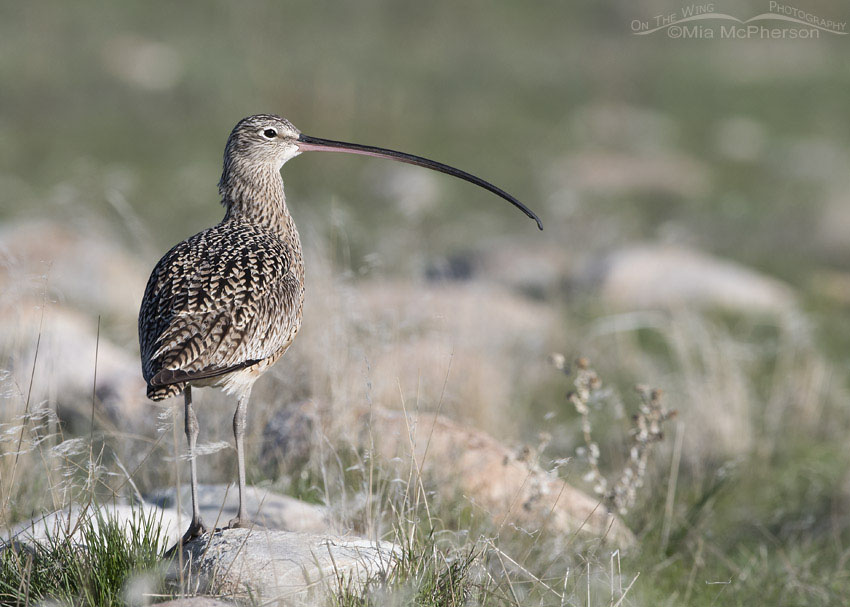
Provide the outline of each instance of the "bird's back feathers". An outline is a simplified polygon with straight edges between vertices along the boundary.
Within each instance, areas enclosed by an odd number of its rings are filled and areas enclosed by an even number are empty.
[[[173,247],[156,265],[148,282],[139,316],[139,333],[143,375],[148,385],[148,396],[156,401],[180,393],[188,382],[224,375],[253,365],[265,359],[277,356],[292,340],[300,325],[303,279],[295,274],[300,266],[300,254],[278,234],[250,223],[230,220],[203,231]]]

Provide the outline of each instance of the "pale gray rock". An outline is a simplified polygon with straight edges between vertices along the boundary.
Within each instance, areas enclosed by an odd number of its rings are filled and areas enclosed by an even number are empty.
[[[0,227],[0,353],[17,386],[28,387],[32,377],[31,403],[49,402],[72,428],[76,420],[88,424],[91,417],[92,393],[97,350],[96,413],[112,424],[132,424],[136,429],[152,418],[137,357],[132,351],[136,346],[136,317],[147,276],[147,263],[126,249],[126,244],[111,236],[115,233],[94,221],[79,220],[72,222],[34,220],[14,222]],[[28,397],[24,389],[17,400],[22,401]]]
[[[38,299],[46,292],[49,300],[58,300],[89,315],[94,319],[100,314],[110,317],[112,323],[132,332],[139,303],[145,287],[147,274],[147,263],[125,249],[126,244],[104,236],[115,231],[93,223],[88,225],[46,220],[13,222],[0,228],[0,286],[3,303],[9,303],[8,298],[31,297]]]
[[[152,542],[157,540],[161,549],[174,545],[182,534],[182,526],[188,526],[189,517],[181,516],[173,509],[164,509],[152,504],[103,504],[96,507],[83,507],[75,506],[67,510],[58,511],[40,516],[16,526],[0,535],[3,541],[9,540],[25,544],[44,543],[50,538],[63,539],[67,538],[81,546],[85,546],[86,542],[82,531],[83,523],[88,521],[96,531],[103,521],[116,521],[130,538],[129,526],[132,522],[142,520],[159,522],[161,533],[158,537],[152,536],[146,539]],[[143,529],[144,525],[135,525]]]
[[[61,303],[45,303],[43,299],[25,298],[9,302],[0,297],[0,355],[11,362],[9,368],[15,385],[28,388],[32,378],[32,391],[28,395],[22,388],[16,399],[22,414],[27,395],[32,403],[48,403],[55,406],[63,420],[71,424],[79,422],[86,426],[90,423],[93,385],[96,368],[95,407],[97,413],[113,424],[122,426],[131,425],[137,428],[148,426],[152,416],[148,415],[154,406],[145,396],[145,383],[141,376],[138,359],[103,334],[98,335],[97,320]]]
[[[283,599],[287,605],[321,596],[341,579],[355,587],[387,570],[397,555],[396,549],[390,544],[324,533],[314,534],[266,529],[258,525],[250,529],[226,529],[207,534],[184,545],[182,557],[174,562],[183,564],[182,576],[178,564],[169,573],[169,580],[183,592],[193,595],[206,593],[246,598]],[[50,538],[69,539],[83,549],[87,545],[80,523],[87,519],[96,530],[106,519],[116,521],[130,537],[129,525],[141,516],[158,520],[164,532],[157,537],[151,536],[145,540],[157,543],[160,550],[176,545],[188,523],[188,517],[171,508],[161,508],[152,504],[135,505],[107,504],[96,509],[76,507],[38,517],[2,533],[0,547],[14,545],[26,550],[34,544],[45,544]],[[200,596],[166,603],[178,607],[216,607],[227,604],[208,597]],[[214,487],[205,496],[215,495],[219,488]],[[262,492],[255,488],[249,488],[255,497]]]
[[[588,268],[585,279],[597,285],[602,301],[620,309],[669,309],[690,306],[704,309],[717,308],[740,313],[785,314],[795,310],[795,297],[792,289],[780,281],[734,262],[718,258],[695,250],[666,245],[641,245],[618,250]]]
[[[333,529],[328,510],[323,506],[308,503],[289,496],[279,494],[262,487],[247,486],[245,496],[248,513],[251,520],[259,525],[268,529],[318,533],[324,533]],[[202,517],[208,526],[222,527],[232,518],[236,516],[238,505],[238,489],[235,485],[216,484],[198,486],[198,501]],[[149,496],[148,500],[164,508],[177,508],[176,489],[172,487],[160,490]],[[181,505],[184,512],[191,513],[191,498],[190,489],[187,485],[181,492]]]
[[[235,597],[249,596],[267,601],[280,600],[287,604],[296,604],[314,601],[336,587],[340,579],[355,589],[371,578],[386,572],[398,556],[398,550],[388,543],[370,541],[360,538],[347,538],[260,529],[229,529],[203,535],[183,546],[183,583],[189,585],[189,592],[211,592]],[[176,580],[179,570],[171,573]]]

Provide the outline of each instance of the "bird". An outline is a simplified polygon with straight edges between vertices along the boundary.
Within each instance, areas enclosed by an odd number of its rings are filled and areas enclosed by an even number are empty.
[[[305,289],[305,270],[302,246],[294,221],[287,207],[280,170],[286,162],[306,151],[343,152],[386,158],[435,170],[467,181],[484,188],[513,204],[542,227],[540,218],[516,198],[479,177],[427,158],[379,147],[318,138],[301,133],[290,121],[275,114],[257,114],[241,119],[231,131],[225,147],[222,172],[218,187],[225,213],[221,222],[180,242],[168,251],[153,268],[140,307],[138,327],[142,371],[148,398],[157,401],[184,394],[184,427],[188,445],[192,506],[192,520],[182,539],[183,543],[210,531],[201,517],[198,502],[196,451],[199,423],[193,404],[192,388],[217,387],[236,400],[233,429],[237,461],[238,511],[227,527],[250,527],[245,501],[246,482],[244,444],[248,402],[254,382],[287,351],[301,328]]]

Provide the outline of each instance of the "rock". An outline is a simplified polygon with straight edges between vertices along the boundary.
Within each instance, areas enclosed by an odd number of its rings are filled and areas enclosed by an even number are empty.
[[[46,288],[49,300],[57,300],[88,314],[94,319],[101,314],[128,325],[132,331],[148,273],[147,264],[130,254],[122,244],[103,236],[113,231],[89,226],[79,228],[62,223],[44,220],[20,222],[4,226],[0,232],[0,288],[4,298],[32,297],[40,300]]]
[[[360,586],[370,578],[386,572],[398,555],[398,550],[386,543],[354,538],[346,538],[279,531],[255,529],[230,529],[204,535],[186,544],[183,549],[184,579],[193,581],[195,587],[188,589],[192,592],[212,591],[232,596],[248,596],[265,601],[282,600],[288,604],[322,597],[328,589],[337,587],[340,579],[354,588]],[[175,579],[179,572],[173,572]]]
[[[11,371],[16,385],[26,390],[17,395],[23,404],[32,379],[31,403],[45,402],[58,405],[60,415],[73,424],[75,415],[87,427],[91,418],[92,393],[95,371],[95,354],[97,350],[96,412],[103,414],[113,424],[119,427],[137,426],[151,420],[152,415],[146,415],[152,405],[145,397],[145,386],[137,358],[115,344],[103,334],[97,336],[97,321],[66,306],[26,298],[8,306],[0,306],[0,353],[11,361]]]
[[[602,260],[588,267],[584,280],[597,284],[602,301],[615,307],[627,309],[676,308],[691,306],[703,308],[717,308],[740,313],[776,314],[780,315],[793,311],[795,307],[795,297],[791,288],[780,281],[730,261],[714,257],[698,251],[663,245],[644,245],[621,249],[612,253]]]
[[[89,521],[94,529],[98,528],[102,519],[116,522],[129,534],[128,527],[131,522],[143,520],[148,521],[152,520],[160,523],[162,532],[159,537],[161,550],[174,545],[182,534],[181,525],[188,526],[189,519],[185,516],[179,517],[174,509],[163,509],[151,504],[134,505],[120,504],[102,504],[96,507],[83,507],[75,506],[68,510],[53,512],[18,525],[2,535],[23,543],[43,543],[49,538],[64,538],[66,534],[76,543],[84,546],[86,542],[81,529],[81,520]],[[155,537],[150,537],[149,541],[154,541]],[[136,527],[144,529],[143,524]]]
[[[417,465],[429,486],[434,487],[443,495],[462,494],[481,512],[487,512],[497,525],[514,525],[527,530],[545,529],[548,533],[566,537],[580,531],[586,537],[602,537],[613,544],[625,547],[634,543],[635,537],[619,518],[607,512],[596,498],[591,497],[541,468],[529,450],[511,450],[483,431],[460,426],[441,415],[423,413],[417,417],[376,407],[366,410],[355,411],[356,421],[345,425],[342,439],[354,442],[355,446],[373,445],[380,459],[391,465],[408,466],[412,464],[411,445],[416,456]],[[291,410],[290,416],[305,416],[311,425],[333,436],[335,420],[324,420],[317,407],[304,404]],[[273,435],[304,425],[292,423],[267,429],[266,440],[289,441],[290,437]],[[409,478],[408,471],[401,471],[398,478]]]
[[[456,488],[477,507],[487,511],[497,525],[512,524],[529,531],[545,528],[547,532],[565,536],[580,532],[586,535],[604,538],[611,543],[625,547],[634,543],[635,537],[620,519],[606,510],[597,498],[591,497],[541,468],[529,449],[510,450],[485,432],[459,425],[440,415],[426,414],[407,416],[400,412],[374,409],[362,418],[364,427],[370,421],[377,450],[384,459],[410,463],[413,453],[423,476],[445,491]]]
[[[397,555],[397,550],[389,544],[371,542],[361,538],[271,530],[257,526],[252,529],[234,529],[220,530],[187,543],[183,548],[183,562],[186,568],[181,578],[176,566],[169,572],[171,583],[190,580],[180,588],[193,594],[208,592],[219,594],[293,600],[313,595],[341,578],[356,587],[371,577],[386,571]],[[34,543],[45,543],[48,538],[68,538],[83,548],[87,543],[80,524],[80,520],[89,520],[96,530],[100,524],[99,516],[117,521],[130,538],[129,524],[142,518],[160,520],[163,532],[159,537],[158,549],[163,550],[177,543],[188,521],[188,516],[179,517],[174,509],[148,504],[141,505],[105,504],[96,509],[74,507],[69,511],[54,512],[19,525],[2,534],[14,544],[25,546]],[[164,603],[184,607],[216,607],[227,604],[207,597],[195,597]],[[261,491],[250,487],[249,499],[255,499]],[[211,491],[201,492],[206,496],[217,493],[220,487],[213,487]],[[143,540],[153,542],[158,538],[150,536]],[[290,515],[298,514],[296,510],[289,510]],[[285,496],[276,496],[272,503]]]
[[[95,353],[98,349],[96,400],[96,413],[102,413],[114,425],[138,425],[152,419],[145,391],[138,359],[131,351],[136,348],[136,316],[147,276],[145,265],[125,250],[123,244],[104,237],[111,231],[87,225],[82,227],[43,220],[13,223],[0,229],[0,356],[9,361],[16,384],[28,390],[38,343],[38,358],[29,402],[57,404],[60,414],[79,417],[88,425],[91,415]],[[98,316],[102,316],[101,329],[98,338]]]
[[[247,486],[245,495],[248,514],[252,521],[268,529],[306,532],[323,533],[333,529],[327,508],[319,505],[307,503],[292,497],[275,493],[262,487]],[[215,485],[198,485],[198,499],[203,519],[209,526],[222,526],[236,516],[238,507],[238,487],[232,485],[219,484]],[[176,491],[174,487],[160,490],[151,495],[147,499],[160,507],[170,509],[176,508]],[[191,495],[189,486],[184,486],[181,493],[181,506],[188,516],[191,512]]]

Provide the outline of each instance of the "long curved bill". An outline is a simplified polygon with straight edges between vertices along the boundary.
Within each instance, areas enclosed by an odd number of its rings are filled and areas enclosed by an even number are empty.
[[[298,146],[300,151],[325,151],[351,153],[390,159],[427,168],[459,178],[483,188],[505,199],[535,221],[539,229],[543,230],[540,218],[525,205],[513,196],[494,185],[480,178],[451,166],[421,157],[389,149],[359,144],[323,139],[301,134],[298,139]]]

